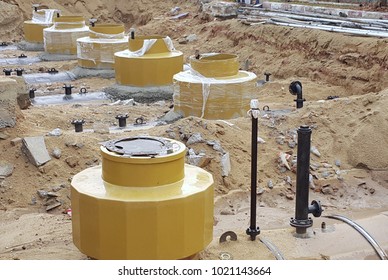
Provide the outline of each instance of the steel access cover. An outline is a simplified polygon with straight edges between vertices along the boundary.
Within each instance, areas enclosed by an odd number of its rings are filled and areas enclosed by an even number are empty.
[[[132,138],[125,138],[116,140],[112,140],[105,143],[105,147],[108,151],[113,152],[119,155],[128,156],[149,156],[151,157],[167,155],[172,153],[179,148],[174,145],[168,140],[163,138],[145,137],[134,137]]]

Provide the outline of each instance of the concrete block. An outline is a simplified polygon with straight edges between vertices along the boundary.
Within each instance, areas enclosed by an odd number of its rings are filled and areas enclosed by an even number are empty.
[[[14,127],[16,123],[16,116],[17,82],[10,78],[5,77],[1,77],[0,80],[0,128],[10,127]]]
[[[217,17],[224,18],[228,18],[237,17],[237,12],[239,7],[239,3],[230,2],[218,1],[214,1],[207,3],[203,3],[202,7],[203,11],[204,12],[210,15]]]
[[[22,149],[23,153],[27,156],[30,162],[36,166],[40,166],[51,160],[51,158],[48,152],[45,144],[44,137],[40,136],[36,137],[27,137],[23,138],[23,144]]]
[[[24,77],[22,76],[11,76],[10,78],[16,81],[17,84],[15,89],[16,91],[17,98],[17,102],[19,106],[20,109],[27,109],[31,104],[30,98],[29,97],[29,93],[27,89],[27,84]]]

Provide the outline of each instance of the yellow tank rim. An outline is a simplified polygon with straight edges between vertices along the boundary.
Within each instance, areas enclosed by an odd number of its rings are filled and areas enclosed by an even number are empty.
[[[221,77],[234,76],[238,74],[239,68],[238,56],[231,54],[215,54],[213,55],[204,56],[199,59],[197,59],[193,56],[190,57],[190,64],[193,70],[197,71],[197,72],[206,77]]]
[[[125,29],[123,24],[95,24],[95,26],[90,26],[89,29],[91,31],[89,36],[91,37],[89,38],[99,38],[98,34],[94,34],[96,33],[100,33],[102,34],[113,35],[122,33],[126,30]],[[123,38],[124,36],[124,34],[123,33]]]
[[[143,35],[138,36],[137,37],[135,33],[135,39],[131,39],[131,37],[129,37],[128,44],[129,50],[133,52],[138,50],[142,48],[145,40],[156,39],[156,41],[152,47],[147,51],[147,54],[164,53],[169,51],[163,39],[167,37],[165,36],[156,35],[146,36],[141,36]]]
[[[186,147],[183,143],[170,139],[164,139],[146,136],[148,137],[142,137],[126,138],[117,140],[113,140],[108,142],[100,148],[102,157],[102,179],[108,183],[116,185],[129,187],[133,186],[144,187],[172,184],[184,178],[184,159],[186,152]],[[125,150],[137,149],[133,143],[138,140],[135,144],[143,142],[151,143],[158,145],[166,150],[161,149],[161,154],[157,151],[152,155],[135,155],[127,154]],[[121,150],[117,148],[123,146],[124,153],[120,154]],[[125,148],[127,142],[130,148]],[[170,149],[165,148],[170,146]]]

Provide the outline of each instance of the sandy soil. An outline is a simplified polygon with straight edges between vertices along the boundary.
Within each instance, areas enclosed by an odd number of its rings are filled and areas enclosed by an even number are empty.
[[[175,46],[187,57],[196,51],[232,53],[238,55],[242,66],[249,60],[249,70],[264,78],[264,72],[272,73],[270,82],[257,89],[253,96],[259,99],[261,106],[269,106],[270,112],[261,112],[259,123],[259,136],[266,142],[259,144],[258,183],[258,219],[261,229],[287,228],[290,218],[294,215],[296,176],[294,167],[288,170],[279,162],[279,152],[291,154],[290,163],[297,150],[294,141],[296,130],[301,124],[313,126],[312,143],[320,152],[320,156],[312,154],[314,185],[310,192],[311,199],[321,200],[325,213],[344,213],[353,217],[363,217],[367,211],[383,211],[388,209],[388,139],[388,115],[385,109],[388,103],[388,56],[387,39],[358,37],[312,30],[279,27],[270,25],[247,26],[235,19],[221,21],[202,14],[196,1],[167,1],[165,5],[156,6],[152,0],[132,1],[130,8],[125,0],[117,0],[114,5],[107,5],[108,1],[80,1],[63,0],[50,3],[50,8],[58,8],[68,13],[79,13],[105,21],[125,23],[127,29],[134,26],[139,34],[163,34],[172,37]],[[17,126],[0,130],[9,137],[0,141],[1,160],[14,165],[13,175],[0,180],[0,259],[86,259],[71,242],[71,219],[66,211],[71,208],[70,185],[71,177],[84,169],[100,163],[99,145],[104,141],[117,138],[115,134],[88,132],[93,129],[117,126],[116,114],[128,113],[129,124],[142,115],[147,122],[155,121],[170,110],[171,101],[150,104],[122,105],[110,105],[110,100],[93,104],[54,106],[34,106],[18,112]],[[218,140],[224,150],[230,153],[231,171],[228,176],[221,176],[221,154],[205,143],[187,145],[196,151],[204,151],[210,160],[202,167],[213,174],[216,188],[214,240],[227,230],[245,231],[249,224],[250,155],[251,120],[247,117],[224,121],[205,120],[189,116],[172,123],[145,130],[121,133],[119,137],[146,134],[187,140],[191,134],[200,133],[205,140]],[[43,135],[49,152],[58,147],[63,155],[38,168],[30,164],[21,151],[21,144],[10,145],[13,138]],[[76,61],[62,62],[47,62],[26,66],[26,71],[31,73],[54,67],[58,70],[70,70],[76,66]],[[0,1],[11,11],[14,18],[21,14],[27,20],[30,16],[30,1]],[[89,78],[75,81],[74,87],[86,86],[92,92],[115,83],[114,79]],[[295,109],[294,97],[288,91],[290,81],[301,80],[306,101],[302,109]],[[19,18],[11,31],[6,25],[1,25],[0,32],[10,41],[19,41],[23,38],[22,23]],[[182,20],[170,20],[169,11],[176,6],[191,13]],[[63,83],[37,86],[41,92],[62,92]],[[75,133],[71,120],[77,118],[85,118],[84,133]],[[49,199],[39,197],[37,190],[54,191],[58,197]],[[180,39],[190,34],[196,34],[198,40],[185,44],[179,44]],[[219,258],[211,248],[200,256],[205,259]],[[49,211],[45,208],[54,200],[61,202],[61,206]],[[19,55],[21,51],[5,51],[0,53],[0,57]],[[59,137],[46,135],[56,127],[64,133]],[[333,100],[328,100],[327,96],[339,96]],[[246,255],[239,258],[250,258]]]

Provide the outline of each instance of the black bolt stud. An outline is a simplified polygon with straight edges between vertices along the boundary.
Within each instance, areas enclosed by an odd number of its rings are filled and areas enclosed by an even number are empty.
[[[75,86],[65,84],[63,87],[65,90],[65,95],[70,95],[72,94],[72,90],[74,87]]]
[[[75,127],[75,132],[82,132],[83,130],[83,124],[86,122],[83,120],[78,119],[76,120],[72,120],[72,122],[71,122]]]
[[[40,7],[40,4],[33,4],[32,6],[35,12],[37,12],[39,7]]]
[[[11,69],[3,69],[3,71],[5,74],[5,76],[11,76],[11,74],[13,70]]]
[[[298,98],[294,100],[296,103],[296,108],[302,108],[303,106],[303,102],[307,100],[303,98],[302,93],[302,86],[301,82],[297,81],[292,81],[289,87],[289,91],[292,95],[296,95],[297,97]]]
[[[22,76],[24,71],[26,71],[24,69],[20,68],[16,69],[15,70],[17,74],[17,76]]]
[[[130,30],[130,37],[131,39],[135,39],[135,30],[136,29],[132,28]]]
[[[18,58],[27,58],[27,56],[26,55],[22,53],[22,54],[19,55]]]
[[[47,71],[49,74],[57,74],[58,72],[59,71],[55,69],[57,68],[52,68]]]
[[[124,115],[117,115],[116,118],[117,119],[119,120],[119,127],[121,128],[126,127],[126,120],[128,117],[128,115],[126,114]]]
[[[308,217],[308,214],[311,213],[316,217],[320,216],[323,210],[322,209],[319,201],[313,201],[310,206],[308,205],[309,193],[309,179],[310,159],[311,137],[312,131],[310,127],[303,125],[298,130],[298,132],[297,170],[296,187],[296,197],[295,218],[291,218],[290,225],[296,228],[296,234],[305,234],[308,227],[311,227],[313,223],[312,219]]]
[[[34,99],[35,97],[35,93],[36,89],[34,88],[32,89],[30,89],[29,92],[29,97],[30,99]]]
[[[266,80],[264,81],[269,82],[270,77],[272,74],[268,72],[266,72],[264,73],[265,79]]]
[[[95,22],[96,24],[97,20],[98,19],[92,18],[88,20],[90,21],[89,22],[92,27],[95,27]]]
[[[250,236],[252,241],[256,240],[256,236],[260,234],[260,229],[256,225],[257,196],[257,153],[258,123],[258,119],[260,112],[258,107],[259,103],[257,99],[253,99],[250,104],[251,110],[250,110],[252,121],[252,126],[251,149],[251,192],[250,223],[250,227],[246,230],[246,234]]]

